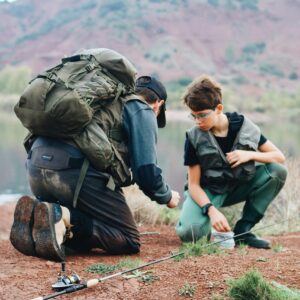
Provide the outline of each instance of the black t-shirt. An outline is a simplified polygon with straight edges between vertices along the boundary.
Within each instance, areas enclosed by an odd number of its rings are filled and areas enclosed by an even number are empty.
[[[235,139],[238,132],[243,124],[244,118],[243,116],[238,114],[235,112],[231,113],[225,113],[229,121],[229,126],[228,133],[226,137],[219,137],[215,136],[216,140],[224,154],[231,151]],[[190,166],[194,165],[199,164],[198,158],[197,158],[195,149],[187,137],[186,138],[185,142],[184,155],[184,165],[186,166]],[[259,146],[263,145],[267,140],[264,135],[261,134],[261,136],[258,145]]]

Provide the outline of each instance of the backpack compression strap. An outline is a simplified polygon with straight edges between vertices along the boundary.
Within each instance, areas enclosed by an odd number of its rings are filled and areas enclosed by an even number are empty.
[[[67,57],[62,59],[62,64],[64,64],[70,62],[75,62],[85,60],[90,62],[86,67],[86,68],[88,72],[92,71],[96,67],[100,69],[100,70],[114,81],[118,83],[117,86],[117,90],[116,95],[113,101],[117,100],[123,92],[124,93],[129,93],[134,91],[128,91],[126,90],[126,86],[107,69],[102,66],[101,65],[97,60],[94,55],[90,54],[89,55],[83,54],[79,54],[73,56]],[[64,78],[60,78],[64,81],[65,82]]]
[[[81,168],[80,172],[76,186],[73,198],[73,207],[76,208],[79,194],[84,180],[89,166],[90,164],[89,160],[86,158],[85,158]],[[109,176],[108,183],[107,181],[106,187],[111,190],[114,191],[115,189],[115,184],[112,176]]]

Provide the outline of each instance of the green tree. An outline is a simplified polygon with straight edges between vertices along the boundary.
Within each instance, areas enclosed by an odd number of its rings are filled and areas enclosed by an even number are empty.
[[[235,61],[235,55],[234,50],[232,46],[230,46],[226,48],[225,53],[225,60],[227,63],[231,63]]]

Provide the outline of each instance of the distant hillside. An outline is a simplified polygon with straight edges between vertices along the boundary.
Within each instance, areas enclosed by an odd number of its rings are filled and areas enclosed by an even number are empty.
[[[80,48],[105,47],[115,49],[129,58],[136,66],[140,74],[150,73],[158,75],[162,80],[175,82],[184,85],[200,73],[208,73],[218,78],[222,83],[237,87],[237,89],[255,95],[266,89],[295,91],[299,87],[300,65],[299,55],[300,43],[299,35],[300,21],[300,0],[294,0],[171,0],[164,1],[154,0],[141,1],[137,0],[76,0],[53,0],[49,1],[31,0],[19,0],[12,3],[0,2],[0,69],[7,65],[28,65],[36,72],[58,62],[63,55],[68,55]]]

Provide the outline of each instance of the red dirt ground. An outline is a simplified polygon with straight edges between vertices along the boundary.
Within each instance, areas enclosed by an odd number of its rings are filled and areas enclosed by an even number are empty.
[[[119,276],[108,280],[91,288],[82,290],[75,293],[58,297],[57,299],[106,299],[113,300],[120,299],[124,300],[141,299],[183,299],[187,297],[180,296],[178,290],[186,283],[195,285],[196,289],[193,299],[212,299],[214,294],[225,295],[227,290],[226,279],[239,277],[245,272],[253,268],[259,270],[267,280],[273,280],[292,288],[300,288],[300,232],[274,237],[269,237],[273,242],[283,246],[283,250],[277,253],[272,250],[260,250],[247,248],[243,250],[239,249],[229,250],[222,254],[206,255],[199,257],[192,257],[177,262],[172,259],[144,269],[152,270],[160,279],[151,283],[139,282],[136,278],[126,279]],[[42,295],[44,296],[53,293],[51,286],[54,282],[60,269],[60,264],[37,258],[25,256],[15,250],[7,239],[12,220],[12,212],[15,204],[5,204],[0,207],[0,253],[0,299],[31,299]],[[173,228],[166,226],[142,226],[139,231],[159,231],[160,235],[146,235],[141,237],[142,246],[140,254],[129,256],[133,259],[139,259],[146,262],[171,255],[172,251],[177,251],[181,244],[176,236]],[[109,256],[97,251],[84,255],[69,256],[67,260],[67,270],[72,270],[78,273],[84,280],[107,276],[89,273],[84,270],[89,266],[98,263],[115,264],[126,256]]]

